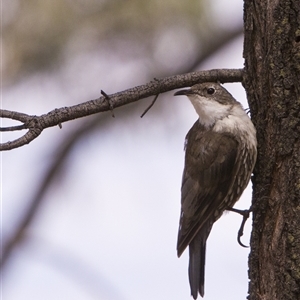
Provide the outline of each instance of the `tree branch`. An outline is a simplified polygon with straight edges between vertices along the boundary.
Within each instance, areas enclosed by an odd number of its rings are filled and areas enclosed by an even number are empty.
[[[64,122],[94,114],[111,110],[112,107],[116,108],[139,100],[145,98],[179,88],[190,86],[200,82],[214,81],[218,81],[223,83],[228,82],[241,82],[243,78],[243,69],[216,69],[214,70],[193,72],[185,74],[172,76],[159,79],[155,79],[144,85],[139,86],[107,96],[103,96],[74,106],[55,109],[46,114],[39,116],[33,116],[21,113],[4,110],[0,110],[0,118],[7,118],[19,121],[25,124],[20,126],[30,130],[25,135],[13,141],[0,144],[0,151],[9,150],[22,146],[29,143],[42,133],[44,129],[62,124]],[[7,131],[7,128],[2,128],[1,131]]]

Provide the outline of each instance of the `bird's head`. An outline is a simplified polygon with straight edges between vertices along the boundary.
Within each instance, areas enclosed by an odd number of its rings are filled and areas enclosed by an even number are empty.
[[[231,114],[233,114],[236,109],[244,111],[240,103],[234,99],[232,95],[224,88],[220,84],[216,83],[207,82],[194,85],[189,89],[177,91],[174,95],[185,95],[189,98],[193,105],[196,111],[199,116],[199,122],[205,126],[209,127],[214,125],[216,121],[227,117]]]

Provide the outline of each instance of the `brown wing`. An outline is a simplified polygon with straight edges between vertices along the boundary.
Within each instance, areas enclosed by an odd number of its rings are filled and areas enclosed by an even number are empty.
[[[223,211],[228,207],[224,201],[229,192],[232,188],[237,170],[236,161],[239,145],[232,135],[226,135],[206,130],[203,126],[196,122],[187,135],[186,153],[181,192],[182,196],[181,204],[182,206],[177,247],[179,257],[185,249],[190,243],[198,232],[207,229],[210,231],[212,225],[206,224],[220,217]]]

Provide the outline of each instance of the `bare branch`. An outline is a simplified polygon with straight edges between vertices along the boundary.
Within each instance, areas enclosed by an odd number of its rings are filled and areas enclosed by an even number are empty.
[[[52,111],[47,114],[39,116],[32,116],[16,112],[4,110],[0,110],[0,117],[14,119],[22,122],[29,131],[23,136],[13,141],[0,144],[0,151],[15,149],[29,143],[37,137],[46,128],[58,125],[61,129],[61,123],[101,112],[103,112],[134,102],[144,98],[166,92],[175,89],[193,85],[200,82],[210,81],[229,82],[241,82],[243,77],[243,69],[216,69],[214,70],[193,72],[185,74],[172,76],[154,80],[144,85],[139,86],[120,92],[110,95],[103,96],[97,99],[88,101],[75,106],[59,108]]]

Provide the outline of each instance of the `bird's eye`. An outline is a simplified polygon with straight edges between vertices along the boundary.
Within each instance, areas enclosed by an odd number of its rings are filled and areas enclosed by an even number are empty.
[[[215,93],[215,89],[211,87],[207,89],[207,93],[211,95]]]

